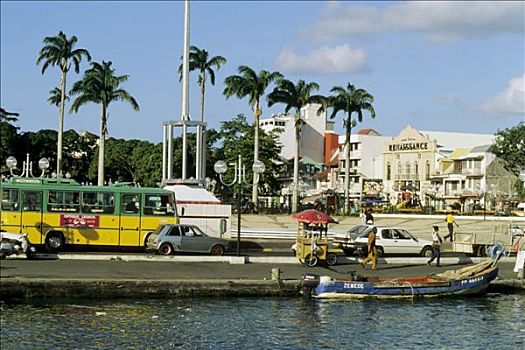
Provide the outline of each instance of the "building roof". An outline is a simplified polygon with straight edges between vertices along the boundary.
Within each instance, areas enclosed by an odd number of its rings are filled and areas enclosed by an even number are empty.
[[[453,160],[459,160],[463,158],[471,152],[471,148],[460,148],[456,149],[447,157]]]
[[[378,133],[378,132],[373,129],[369,128],[361,128],[363,129],[359,129],[356,134],[363,135],[380,136],[382,135]]]
[[[179,204],[190,203],[215,203],[219,204],[220,202],[215,196],[202,187],[198,186],[189,186],[184,184],[167,185],[163,188],[171,191],[175,193],[176,200]]]

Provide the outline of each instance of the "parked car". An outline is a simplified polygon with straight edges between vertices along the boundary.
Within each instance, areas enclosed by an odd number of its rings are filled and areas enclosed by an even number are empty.
[[[425,257],[432,257],[432,241],[417,238],[404,229],[395,227],[385,226],[375,226],[377,229],[376,241],[377,253],[380,257],[385,255],[398,254],[416,254]],[[355,247],[362,252],[366,252],[368,244],[368,236],[374,226],[370,226],[355,239]]]
[[[186,224],[168,224],[161,225],[152,233],[147,237],[146,246],[147,250],[157,251],[160,255],[170,255],[177,252],[200,253],[205,253],[217,256],[221,256],[226,252],[230,250],[230,241],[223,239],[209,236],[203,232],[200,228],[194,225]]]
[[[351,255],[356,251],[355,241],[359,235],[372,226],[370,225],[359,224],[350,228],[348,231],[342,233],[338,232],[334,233],[333,238],[333,245],[337,248],[342,249],[346,255]]]

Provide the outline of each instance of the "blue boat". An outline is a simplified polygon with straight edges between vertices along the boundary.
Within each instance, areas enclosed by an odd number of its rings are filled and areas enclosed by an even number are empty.
[[[376,297],[377,298],[403,298],[432,297],[456,295],[480,295],[485,293],[491,281],[497,277],[498,273],[497,261],[489,260],[457,270],[451,270],[440,273],[417,277],[390,278],[378,277],[361,277],[357,276],[345,277],[333,277],[308,274],[302,276],[302,291],[304,296],[308,297],[330,299]]]

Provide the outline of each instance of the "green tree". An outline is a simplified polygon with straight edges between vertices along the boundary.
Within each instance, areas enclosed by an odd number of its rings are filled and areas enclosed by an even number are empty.
[[[292,108],[295,109],[294,119],[295,139],[294,173],[293,177],[292,212],[297,212],[299,173],[300,144],[301,134],[301,127],[304,122],[301,117],[301,109],[307,105],[315,103],[323,105],[325,98],[320,95],[312,95],[312,92],[319,90],[319,85],[314,82],[307,83],[301,79],[295,84],[287,79],[282,79],[277,82],[277,86],[268,96],[268,105],[271,106],[276,103],[282,103],[286,105],[285,112],[288,113]]]
[[[18,120],[19,114],[20,113],[13,112],[9,112],[4,109],[0,107],[0,121],[13,122]]]
[[[72,129],[64,132],[64,151],[63,169],[71,174],[71,177],[77,180],[77,181],[86,183],[91,182],[95,179],[95,176],[89,176],[89,168],[95,157],[95,152],[98,138],[96,135],[86,132],[79,134]]]
[[[260,101],[269,85],[276,80],[282,78],[282,74],[275,72],[270,72],[262,69],[258,74],[250,68],[246,66],[239,66],[238,71],[239,75],[228,76],[225,80],[226,89],[225,87],[223,94],[228,98],[234,95],[241,99],[247,96],[249,104],[252,108],[254,119],[253,130],[254,128],[254,150],[253,157],[254,162],[259,160],[259,119],[262,112]],[[252,187],[252,201],[257,207],[258,199],[258,187],[255,178]]]
[[[103,63],[91,62],[91,68],[86,71],[82,79],[74,84],[70,92],[71,95],[78,95],[71,105],[70,111],[78,112],[79,107],[90,102],[99,104],[101,108],[101,120],[99,138],[98,173],[98,186],[104,185],[104,154],[105,136],[107,132],[107,115],[109,106],[111,102],[118,101],[127,102],[138,112],[139,106],[136,100],[125,90],[121,88],[121,84],[128,80],[129,75],[116,76],[111,61],[108,62],[102,61]]]
[[[75,45],[78,41],[76,36],[68,38],[61,30],[56,37],[47,37],[42,41],[45,45],[40,51],[36,64],[43,63],[42,68],[42,75],[49,66],[59,66],[61,73],[60,93],[61,92],[59,115],[57,154],[57,171],[60,175],[62,168],[62,149],[63,127],[65,105],[66,83],[67,73],[73,64],[76,73],[79,73],[80,67],[80,63],[83,57],[90,61],[91,57],[88,51],[84,49],[74,49]]]
[[[520,122],[516,126],[500,130],[495,135],[495,142],[492,148],[492,151],[495,155],[503,160],[506,168],[514,174],[518,176],[521,174],[525,173],[525,122]],[[523,179],[518,179],[514,185],[514,188],[519,198],[525,198],[525,191]]]
[[[16,144],[19,138],[18,131],[18,127],[10,123],[17,121],[19,114],[15,112],[9,112],[4,109],[0,107],[0,162],[1,172],[8,172],[7,167],[3,164],[7,158],[12,155],[16,157],[16,153],[17,149]]]
[[[209,75],[210,84],[215,85],[215,72],[212,68],[220,69],[221,65],[226,64],[227,60],[222,56],[215,56],[210,58],[208,51],[199,48],[195,46],[191,46],[189,54],[189,71],[197,70],[199,71],[198,82],[201,92],[200,109],[200,121],[204,123],[204,111],[206,84]],[[180,80],[182,80],[182,75],[183,65],[181,64],[178,69]],[[197,144],[197,152],[201,152],[200,146],[201,140]],[[206,153],[203,153],[200,158],[204,162]]]
[[[62,100],[62,96],[61,91],[58,87],[56,87],[49,91],[50,95],[49,99],[48,97],[48,101],[51,105],[58,106],[56,107],[60,106]],[[65,101],[69,101],[69,96],[65,96]]]
[[[345,176],[344,180],[345,196],[345,203],[344,210],[348,215],[349,209],[349,190],[350,184],[349,180],[350,164],[350,139],[352,127],[356,125],[357,122],[362,122],[363,116],[363,111],[368,111],[373,119],[375,116],[375,111],[372,104],[374,100],[374,97],[364,89],[359,89],[350,83],[347,83],[346,89],[340,86],[332,87],[331,92],[336,94],[335,95],[328,97],[326,106],[332,107],[332,113],[330,118],[334,118],[340,110],[344,113],[345,139],[345,154],[346,158],[345,165]],[[357,114],[357,120],[351,118],[353,113]]]
[[[236,163],[239,153],[242,157],[247,169],[250,169],[251,165],[250,159],[254,157],[252,145],[255,137],[255,131],[253,127],[249,125],[244,115],[240,114],[231,120],[221,123],[221,127],[218,135],[218,141],[222,146],[213,151],[217,160],[222,159],[228,164],[232,162]],[[281,186],[278,180],[281,169],[279,159],[280,147],[278,144],[278,136],[275,132],[269,133],[262,132],[260,135],[260,142],[261,148],[260,159],[265,165],[266,169],[259,179],[258,186],[262,193],[268,196],[279,195]],[[225,174],[225,181],[230,182],[233,180],[233,168]],[[246,173],[247,181],[253,182],[253,172],[248,170]],[[247,185],[243,185],[245,191],[248,189]],[[216,175],[217,181],[219,177]]]

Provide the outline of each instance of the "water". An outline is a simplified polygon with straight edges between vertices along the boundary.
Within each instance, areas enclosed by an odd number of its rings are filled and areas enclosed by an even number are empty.
[[[194,299],[79,302],[24,304],[1,304],[1,350],[19,349],[373,349],[525,349],[525,295],[493,295],[477,298],[431,299],[412,302],[408,300],[364,300],[330,301],[292,299]]]

